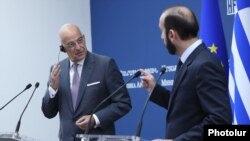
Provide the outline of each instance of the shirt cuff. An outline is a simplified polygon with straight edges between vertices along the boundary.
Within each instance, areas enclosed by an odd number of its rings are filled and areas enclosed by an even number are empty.
[[[95,124],[94,128],[100,127],[100,122],[98,118],[95,114],[93,114],[93,118],[94,118],[96,124]]]
[[[56,94],[58,89],[54,90],[50,85],[48,88],[49,93],[50,97],[50,98],[54,98]]]

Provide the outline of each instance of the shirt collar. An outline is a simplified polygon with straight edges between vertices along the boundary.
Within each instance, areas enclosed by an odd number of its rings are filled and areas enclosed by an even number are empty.
[[[199,39],[196,41],[186,49],[182,55],[181,55],[180,59],[182,62],[183,63],[184,63],[191,53],[202,43],[201,39]]]
[[[80,60],[82,61],[77,62],[78,65],[83,66],[85,59]],[[70,69],[72,67],[75,62],[72,62],[70,59]]]

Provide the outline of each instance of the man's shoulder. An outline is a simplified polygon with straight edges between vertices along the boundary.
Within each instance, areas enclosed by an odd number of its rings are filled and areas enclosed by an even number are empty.
[[[98,60],[109,61],[113,59],[113,58],[108,56],[95,53],[91,52],[89,52],[90,57],[92,57]]]

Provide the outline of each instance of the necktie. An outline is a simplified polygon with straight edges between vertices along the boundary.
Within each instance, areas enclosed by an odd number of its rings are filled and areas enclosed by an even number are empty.
[[[181,60],[179,59],[177,66],[176,71],[179,71],[180,67],[181,69],[182,64],[183,64]]]
[[[79,79],[79,75],[77,69],[78,65],[79,64],[75,63],[73,65],[73,72],[74,70],[72,85],[71,89],[72,99],[74,110],[75,108],[78,94],[79,84],[80,80]]]
[[[182,65],[183,64],[181,60],[179,59],[176,69],[176,73],[175,74],[174,79],[175,81],[178,75],[178,73]]]

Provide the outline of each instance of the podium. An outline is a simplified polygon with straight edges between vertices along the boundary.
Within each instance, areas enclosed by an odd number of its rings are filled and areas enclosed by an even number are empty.
[[[39,141],[37,140],[23,135],[16,135],[15,133],[7,132],[6,133],[0,132],[0,141]]]
[[[139,137],[134,136],[130,136],[114,135],[94,135],[86,134],[88,135],[84,134],[78,134],[77,133],[76,138],[81,139],[81,141],[148,141],[150,140],[146,140]]]

